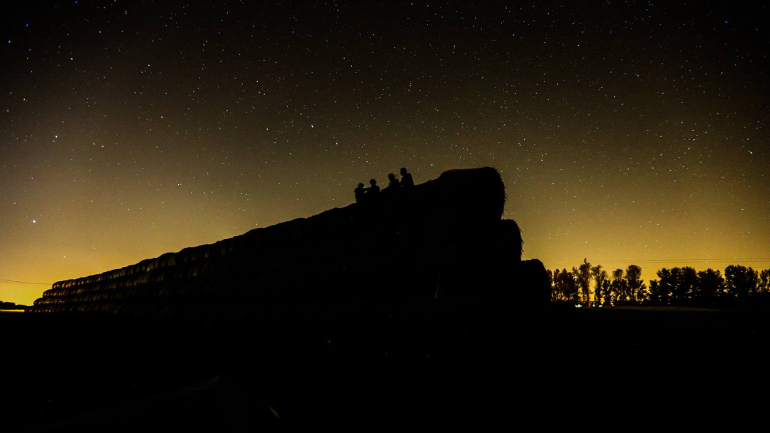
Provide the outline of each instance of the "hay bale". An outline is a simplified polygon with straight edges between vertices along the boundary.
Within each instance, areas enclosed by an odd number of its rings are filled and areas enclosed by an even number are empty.
[[[226,302],[245,305],[263,302],[328,302],[346,297],[359,300],[398,299],[435,294],[438,274],[444,276],[445,294],[495,296],[511,290],[514,278],[503,278],[499,275],[525,273],[540,285],[539,268],[532,264],[521,265],[522,240],[518,225],[512,220],[501,220],[506,200],[504,186],[496,169],[486,168],[446,171],[438,178],[388,196],[367,206],[353,205],[247,232],[236,237],[147,259],[133,265],[78,279],[56,282],[30,310],[36,312],[56,310],[83,311],[82,305],[99,302],[99,311],[167,315],[176,310],[196,317],[199,312],[185,313],[182,304],[197,298],[218,305]],[[163,308],[141,306],[148,303],[164,303]]]

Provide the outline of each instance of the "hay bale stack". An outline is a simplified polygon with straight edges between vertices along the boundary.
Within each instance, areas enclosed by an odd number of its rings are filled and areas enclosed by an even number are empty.
[[[387,301],[421,297],[462,296],[509,297],[513,288],[511,274],[521,273],[521,235],[513,220],[501,220],[506,197],[502,180],[495,169],[487,168],[447,171],[437,179],[391,194],[383,194],[377,202],[332,209],[317,215],[250,231],[240,236],[163,255],[122,268],[78,279],[56,282],[29,310],[33,312],[94,312],[157,316],[196,315],[202,310],[217,311],[224,315],[266,303],[298,304],[346,299]]]

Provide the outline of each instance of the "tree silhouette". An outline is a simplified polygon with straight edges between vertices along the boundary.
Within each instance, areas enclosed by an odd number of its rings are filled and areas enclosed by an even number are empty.
[[[697,288],[698,284],[697,275],[697,271],[691,267],[681,267],[681,272],[677,288],[678,298],[681,304],[685,304],[691,302],[691,300],[697,297]]]
[[[563,300],[569,300],[571,296],[571,289],[572,283],[571,285],[572,276],[570,272],[564,267],[559,275],[557,282],[560,288],[561,295]]]
[[[579,302],[579,295],[578,284],[577,282],[575,269],[574,266],[572,272],[568,272],[565,268],[562,273],[562,278],[565,289],[565,293],[567,294],[567,299],[574,302]]]
[[[759,284],[758,291],[761,293],[766,293],[770,292],[770,269],[765,269],[760,272],[759,277]]]
[[[552,273],[553,283],[552,300],[557,301],[570,301],[579,302],[579,297],[578,286],[574,272],[570,272],[566,268],[561,270],[557,269]]]
[[[728,295],[736,299],[741,302],[746,302],[752,296],[756,294],[759,283],[758,273],[750,267],[747,268],[739,265],[730,265],[725,270],[725,284]]]
[[[590,278],[591,274],[590,271],[591,266],[587,261],[587,259],[584,259],[584,263],[579,266],[579,269],[577,269],[576,278],[583,296],[583,301],[590,304],[590,292],[589,294]]]
[[[604,280],[602,284],[601,289],[602,298],[605,304],[611,304],[612,300],[611,297],[611,283],[609,279],[608,275],[606,275],[606,270],[605,272],[604,270],[606,279]]]
[[[608,301],[606,298],[607,294],[604,291],[606,283],[608,279],[608,275],[606,271],[602,267],[602,265],[596,265],[598,266],[591,267],[590,271],[595,283],[595,287],[594,296],[595,302],[600,305]]]
[[[549,277],[551,282],[552,289],[551,296],[552,301],[557,301],[561,300],[560,288],[557,281],[560,270],[557,268],[552,271],[548,270]]]
[[[634,265],[629,265],[626,270],[625,275],[625,283],[628,300],[635,302],[640,302],[646,298],[646,288],[641,279],[641,267]]]
[[[571,294],[573,284],[570,281],[572,277],[571,273],[565,269],[561,270],[557,268],[550,275],[552,286],[552,301],[568,301],[572,296],[572,292]]]
[[[683,275],[682,268],[676,267],[670,269],[666,283],[666,287],[669,292],[669,303],[672,305],[682,305],[686,299],[682,284]],[[663,284],[663,278],[661,278],[661,284]]]
[[[641,266],[629,265],[626,270],[617,269],[608,274],[601,264],[593,266],[585,258],[582,264],[569,270],[565,269],[552,271],[547,271],[553,288],[552,301],[591,301],[590,286],[592,279],[594,284],[593,302],[598,305],[622,302],[648,302],[655,305],[711,305],[732,301],[747,302],[754,298],[754,302],[770,302],[770,268],[759,271],[739,265],[730,265],[725,270],[724,275],[718,270],[708,268],[702,272],[690,267],[663,268],[657,271],[658,279],[648,281],[649,287],[641,279]]]
[[[679,270],[678,268],[674,268],[675,272],[666,268],[662,268],[657,274],[659,281],[657,292],[658,294],[659,302],[664,305],[669,305],[671,294],[676,283],[677,278],[676,274],[678,274]]]
[[[620,301],[627,301],[624,275],[623,269],[617,269],[612,272],[612,281],[610,286],[611,292],[611,299],[613,302]]]
[[[704,271],[697,272],[697,287],[695,301],[700,304],[710,305],[716,302],[720,296],[722,298],[725,288],[725,281],[719,270],[714,270],[709,268]]]
[[[655,304],[661,304],[661,296],[660,291],[659,284],[658,280],[649,280],[649,289],[647,299],[650,303]]]

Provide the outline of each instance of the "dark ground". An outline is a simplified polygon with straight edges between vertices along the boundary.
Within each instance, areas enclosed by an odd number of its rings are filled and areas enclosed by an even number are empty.
[[[307,424],[369,426],[437,422],[504,423],[511,426],[573,427],[580,425],[596,428],[742,427],[764,421],[768,401],[767,347],[770,313],[749,308],[729,311],[667,308],[577,308],[554,304],[546,311],[529,313],[468,303],[453,305],[426,300],[399,306],[343,302],[330,306],[307,305],[288,313],[271,313],[224,323],[205,322],[178,324],[113,317],[0,313],[3,350],[0,360],[0,421],[3,431],[158,431],[238,431]]]

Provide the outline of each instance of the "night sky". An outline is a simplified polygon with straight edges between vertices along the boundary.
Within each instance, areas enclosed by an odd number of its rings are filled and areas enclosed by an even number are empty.
[[[770,267],[770,173],[768,69],[768,15],[766,7],[727,2],[491,2],[299,2],[158,2],[27,1],[3,12],[0,51],[0,300],[30,305],[52,282],[98,273],[149,258],[352,203],[355,185],[374,177],[384,186],[387,174],[406,166],[419,184],[450,168],[493,166],[501,172],[508,194],[505,217],[517,220],[523,231],[525,258],[540,258],[549,269],[576,266],[584,260],[613,269],[637,263],[649,280],[660,267],[720,268],[735,263],[762,269]]]

